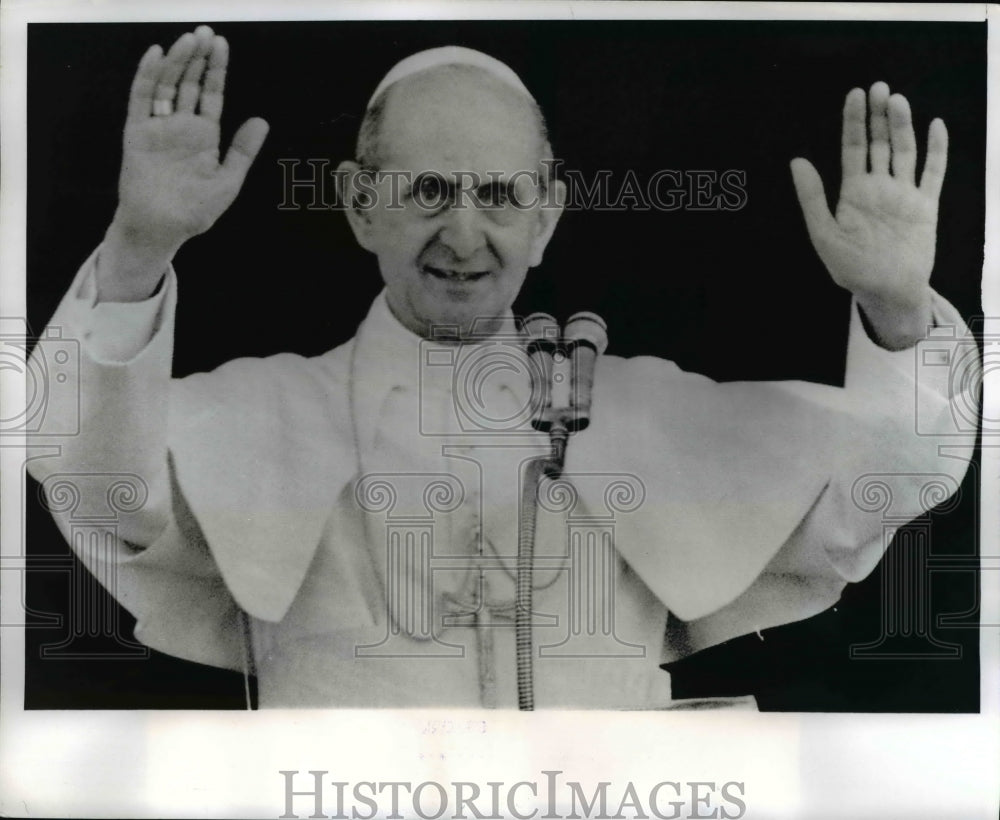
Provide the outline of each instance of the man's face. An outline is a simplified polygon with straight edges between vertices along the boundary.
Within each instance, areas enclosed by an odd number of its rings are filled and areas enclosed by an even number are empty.
[[[537,183],[543,143],[528,99],[483,72],[443,68],[401,80],[389,93],[379,139],[378,166],[385,173],[375,187],[377,200],[373,206],[351,212],[351,222],[360,243],[377,255],[391,310],[405,326],[426,338],[437,325],[457,326],[460,337],[466,335],[477,318],[476,332],[493,327],[481,319],[503,316],[515,299],[530,267],[538,264],[559,214],[554,198],[548,203]]]

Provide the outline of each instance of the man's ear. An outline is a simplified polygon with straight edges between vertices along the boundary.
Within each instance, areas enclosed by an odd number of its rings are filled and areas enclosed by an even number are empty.
[[[545,249],[553,234],[558,221],[564,210],[566,195],[566,186],[563,180],[554,180],[546,193],[542,196],[538,211],[538,218],[537,233],[532,245],[532,250],[529,264],[533,267],[541,263]]]
[[[338,197],[344,208],[350,226],[358,243],[366,250],[375,253],[371,218],[374,201],[373,179],[371,173],[362,169],[357,162],[346,160],[338,164],[337,173]]]

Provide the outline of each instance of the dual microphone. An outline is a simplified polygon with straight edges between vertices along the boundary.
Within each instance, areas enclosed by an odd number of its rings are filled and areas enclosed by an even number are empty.
[[[562,331],[554,317],[545,313],[533,313],[524,320],[524,327],[528,337],[527,352],[533,363],[533,393],[538,404],[531,423],[535,429],[551,434],[554,445],[559,438],[564,449],[566,436],[585,429],[589,425],[593,382],[596,359],[606,350],[608,343],[606,323],[594,313],[580,312],[570,317]]]
[[[568,436],[589,426],[592,388],[596,358],[606,350],[608,340],[605,321],[593,313],[581,312],[571,316],[562,332],[554,317],[544,313],[533,313],[523,321],[528,340],[526,350],[532,365],[533,427],[549,434],[551,453],[529,460],[524,471],[518,520],[517,603],[515,613],[515,640],[517,664],[518,702],[520,710],[534,710],[532,620],[535,616],[533,605],[533,571],[539,483],[544,475],[556,480],[563,474]]]

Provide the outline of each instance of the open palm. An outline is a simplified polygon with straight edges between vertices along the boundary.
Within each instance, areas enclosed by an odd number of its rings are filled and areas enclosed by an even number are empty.
[[[942,120],[934,120],[930,125],[927,156],[919,187],[915,181],[917,151],[909,104],[900,94],[890,96],[887,84],[880,82],[873,85],[868,96],[870,140],[866,131],[866,94],[860,89],[854,89],[846,97],[843,116],[842,185],[835,215],[830,213],[820,176],[812,164],[800,157],[792,161],[793,179],[812,243],[835,282],[853,292],[861,302],[888,306],[900,313],[917,310],[927,302],[928,284],[934,261],[938,204],[946,164],[947,133]]]
[[[209,228],[234,200],[267,133],[267,123],[254,117],[240,127],[224,160],[220,162],[220,120],[229,49],[225,39],[214,35],[206,25],[178,39],[165,57],[158,46],[151,47],[142,58],[133,83],[124,135],[123,160],[119,186],[119,210],[116,216],[153,246],[173,247]]]

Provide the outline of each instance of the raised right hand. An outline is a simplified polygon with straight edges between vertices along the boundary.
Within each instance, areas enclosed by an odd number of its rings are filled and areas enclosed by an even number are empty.
[[[119,184],[119,205],[103,246],[99,267],[99,296],[108,301],[127,301],[148,296],[179,247],[190,238],[209,229],[234,200],[268,132],[267,122],[256,117],[246,121],[237,131],[224,158],[220,161],[220,120],[229,44],[205,25],[180,37],[165,56],[159,46],[152,46],[142,58],[133,82],[124,132],[123,160]],[[169,102],[170,114],[155,114]]]

